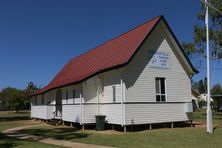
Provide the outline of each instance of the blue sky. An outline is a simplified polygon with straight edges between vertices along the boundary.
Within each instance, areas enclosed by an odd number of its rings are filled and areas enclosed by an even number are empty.
[[[188,0],[184,1],[172,0],[157,0],[153,1],[141,0],[127,1],[113,0],[92,0],[40,0],[9,0],[5,1],[0,1],[0,65],[1,69],[0,74],[0,89],[9,86],[20,88],[25,88],[28,82],[32,81],[39,86],[44,86],[50,81],[69,59],[78,55],[102,43],[107,40],[127,31],[133,27],[137,26],[154,17],[163,14],[180,42],[192,40],[193,25],[198,22],[196,15],[200,6],[200,0]],[[212,76],[213,84],[218,83],[222,84],[220,77],[222,71],[220,68],[213,71]],[[200,69],[200,74],[194,77],[195,80],[201,79],[205,74],[205,69]],[[215,64],[215,67],[221,67],[221,64]],[[204,63],[203,68],[207,68]]]

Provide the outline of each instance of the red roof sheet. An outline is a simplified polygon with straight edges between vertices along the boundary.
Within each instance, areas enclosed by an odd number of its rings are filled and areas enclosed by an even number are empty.
[[[160,16],[155,18],[119,36],[102,44],[95,48],[81,55],[70,60],[55,77],[47,86],[35,93],[35,94],[39,94],[49,90],[67,85],[79,82],[99,72],[127,63],[146,37],[161,18]]]

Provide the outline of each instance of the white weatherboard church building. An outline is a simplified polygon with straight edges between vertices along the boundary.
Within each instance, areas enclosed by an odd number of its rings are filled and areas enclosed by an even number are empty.
[[[70,60],[48,85],[42,89],[32,94],[31,117],[48,120],[54,118],[73,123],[77,123],[84,125],[95,123],[95,115],[105,115],[108,124],[121,125],[126,129],[126,126],[133,125],[185,121],[189,121],[187,113],[192,112],[191,82],[190,78],[197,72],[185,54],[176,38],[165,20],[163,16],[159,16],[115,38],[110,40],[83,54]]]

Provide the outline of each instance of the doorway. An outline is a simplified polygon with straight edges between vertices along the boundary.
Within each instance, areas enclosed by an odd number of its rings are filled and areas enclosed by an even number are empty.
[[[55,103],[56,111],[56,117],[62,117],[62,91],[60,88],[58,91],[57,89],[56,96],[56,105]]]

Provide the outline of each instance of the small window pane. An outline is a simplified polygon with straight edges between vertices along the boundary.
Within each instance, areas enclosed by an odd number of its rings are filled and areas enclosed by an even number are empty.
[[[156,101],[159,102],[160,100],[160,95],[156,95]]]
[[[161,98],[162,101],[166,101],[166,99],[165,95],[162,95]]]
[[[160,94],[158,93],[160,93],[159,87],[160,88],[159,86],[160,82],[159,84],[159,80],[160,79],[156,78],[156,93]]]
[[[165,79],[163,78],[161,78],[161,94],[165,94]]]

